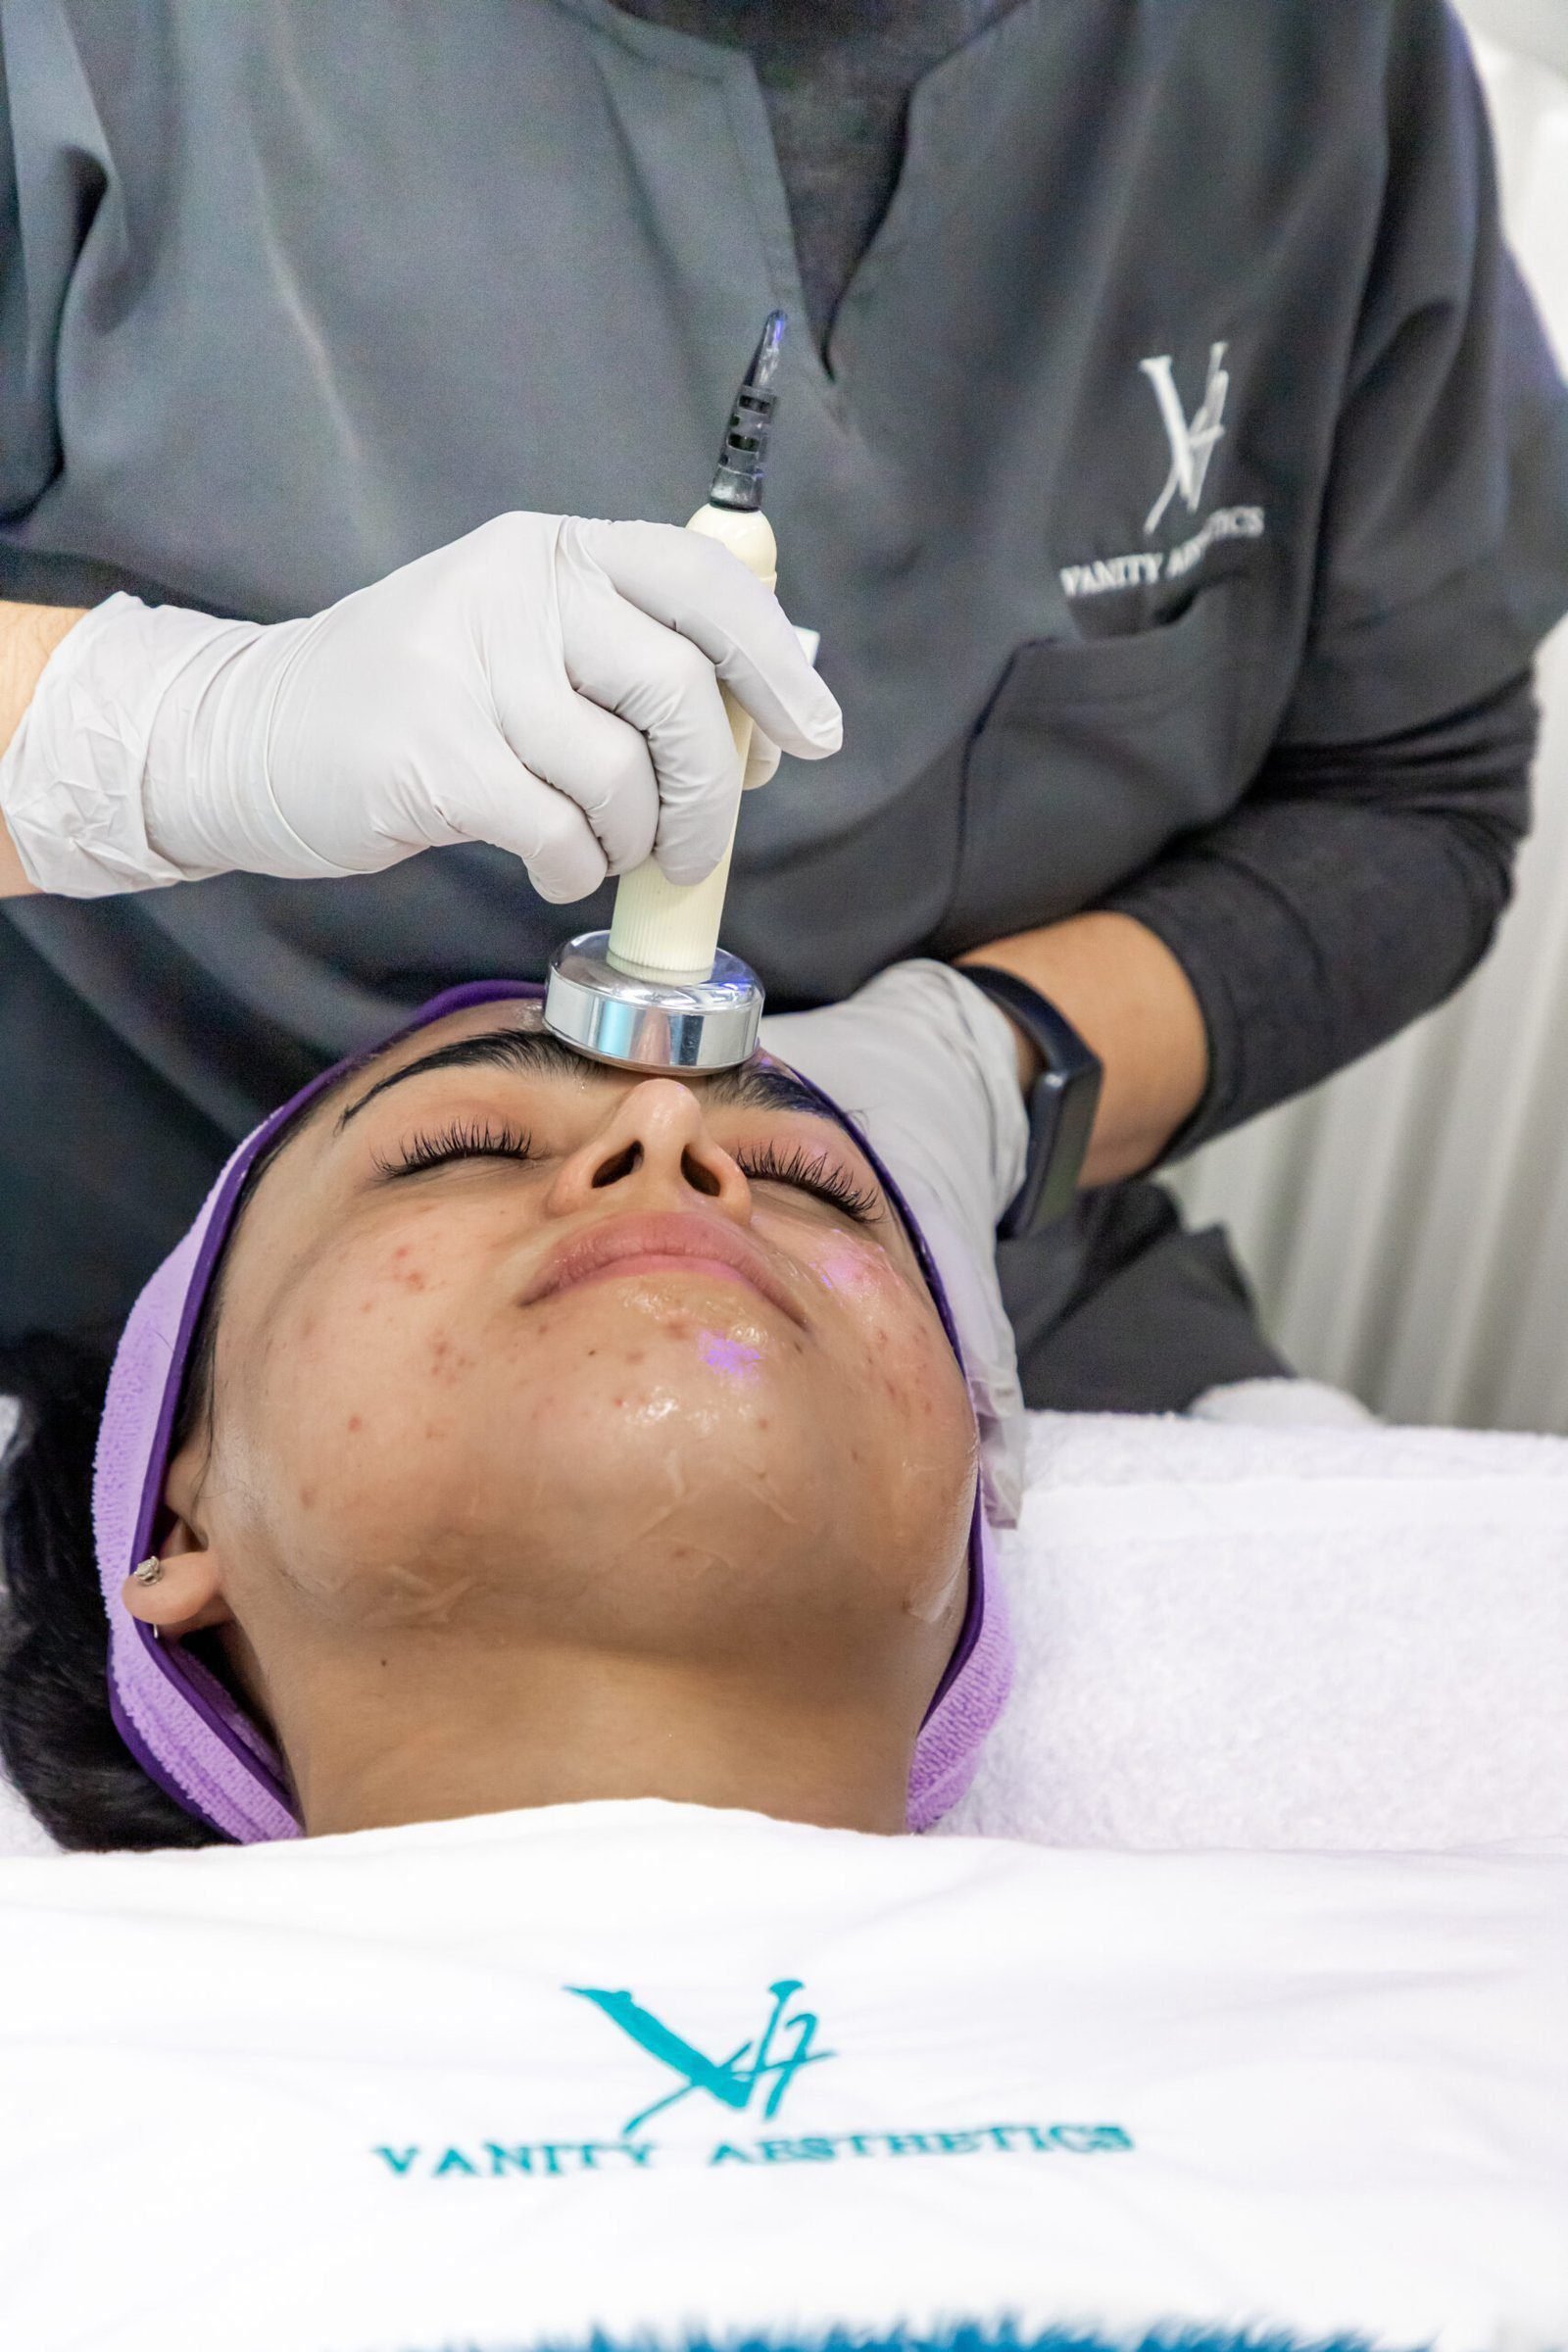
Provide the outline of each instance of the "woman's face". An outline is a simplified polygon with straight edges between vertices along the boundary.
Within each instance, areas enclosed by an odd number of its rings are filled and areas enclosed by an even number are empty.
[[[840,1128],[803,1102],[786,1074],[760,1064],[710,1080],[640,1079],[566,1055],[524,1002],[460,1011],[397,1045],[312,1114],[262,1179],[228,1250],[208,1423],[172,1466],[167,1499],[221,1564],[222,1604],[206,1621],[238,1620],[245,1676],[286,1727],[277,1661],[303,1621],[322,1638],[362,1641],[401,1630],[611,1649],[629,1656],[746,1661],[764,1645],[789,1672],[884,1647],[917,1727],[960,1624],[977,1444],[964,1387],[907,1239],[863,1157]]]

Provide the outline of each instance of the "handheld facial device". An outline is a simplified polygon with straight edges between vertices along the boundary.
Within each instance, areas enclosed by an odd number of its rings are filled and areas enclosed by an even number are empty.
[[[697,1071],[726,1068],[746,1060],[755,1047],[763,1001],[762,986],[749,966],[717,946],[733,840],[730,846],[707,880],[686,888],[670,884],[652,859],[619,879],[611,929],[570,938],[552,957],[543,1011],[544,1024],[578,1053],[620,1066]],[[722,541],[771,589],[777,577],[774,534],[760,508],[785,314],[775,310],[768,318],[752,363],[732,406],[709,501],[686,527]],[[736,752],[737,777],[744,772],[754,723],[726,690],[721,689]]]

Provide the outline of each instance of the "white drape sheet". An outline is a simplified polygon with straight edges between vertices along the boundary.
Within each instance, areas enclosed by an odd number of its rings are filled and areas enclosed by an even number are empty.
[[[1568,2337],[1568,1848],[1435,1856],[1069,1853],[991,1840],[880,1838],[653,1802],[569,1806],[205,1854],[0,1862],[0,2342],[24,2352],[500,2352],[600,2340],[605,2352],[690,2342],[876,2340],[902,2323],[910,2351],[965,2320],[1081,2352],[1148,2342],[1232,2352],[1350,2337],[1390,2352],[1556,2352]]]

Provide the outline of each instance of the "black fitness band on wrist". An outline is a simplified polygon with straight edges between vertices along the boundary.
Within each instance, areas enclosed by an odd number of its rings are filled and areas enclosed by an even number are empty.
[[[1028,1097],[1029,1148],[1023,1184],[997,1226],[999,1240],[1029,1236],[1067,1213],[1073,1203],[1102,1087],[1102,1063],[1070,1022],[1049,1000],[1014,974],[989,965],[965,962],[955,966],[1013,1019],[1039,1052],[1044,1066]]]

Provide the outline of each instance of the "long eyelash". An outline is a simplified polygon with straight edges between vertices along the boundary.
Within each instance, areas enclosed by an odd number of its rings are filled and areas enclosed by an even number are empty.
[[[878,1194],[858,1184],[824,1152],[811,1153],[797,1144],[786,1153],[770,1143],[750,1151],[738,1151],[734,1158],[749,1179],[777,1182],[803,1190],[839,1208],[857,1222],[873,1222],[881,1213]]]
[[[403,1146],[399,1157],[393,1161],[375,1153],[373,1162],[385,1177],[394,1178],[415,1174],[463,1158],[504,1157],[528,1162],[533,1156],[529,1136],[505,1124],[493,1125],[487,1118],[483,1123],[456,1121],[440,1131],[419,1134]]]

